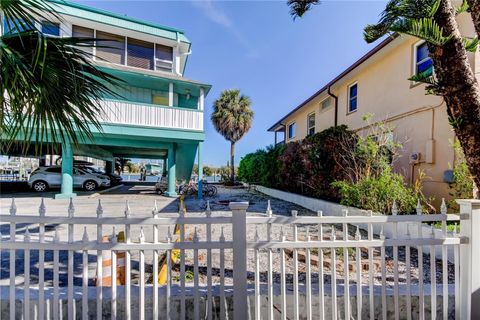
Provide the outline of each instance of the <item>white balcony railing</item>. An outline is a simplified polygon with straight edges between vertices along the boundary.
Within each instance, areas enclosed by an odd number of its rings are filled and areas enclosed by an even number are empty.
[[[101,116],[101,122],[108,123],[134,125],[164,128],[180,129],[198,131],[203,131],[203,111],[180,108],[138,103],[125,101],[103,100],[101,103],[103,108],[103,112]]]

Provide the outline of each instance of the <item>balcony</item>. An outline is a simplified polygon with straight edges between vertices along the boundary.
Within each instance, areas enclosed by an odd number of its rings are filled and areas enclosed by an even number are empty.
[[[172,107],[125,101],[110,100],[107,99],[100,101],[103,109],[100,122],[105,123],[152,127],[156,128],[177,129],[196,131],[203,131],[203,111],[177,107]]]

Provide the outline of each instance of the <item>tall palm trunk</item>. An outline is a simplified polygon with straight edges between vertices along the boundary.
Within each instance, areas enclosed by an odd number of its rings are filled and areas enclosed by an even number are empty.
[[[441,4],[434,17],[438,24],[443,26],[444,33],[453,35],[453,38],[449,41],[441,48],[430,44],[429,49],[432,54],[435,72],[441,92],[447,104],[447,110],[451,123],[463,149],[467,163],[476,185],[480,186],[480,89],[475,75],[470,66],[468,59],[455,17],[455,10],[449,0],[441,0]],[[477,191],[477,198],[480,196]]]
[[[475,27],[475,29],[479,37],[480,37],[480,0],[467,0],[467,1],[469,5],[469,11],[472,17],[473,22]]]
[[[233,185],[235,181],[234,160],[235,146],[235,142],[232,141],[231,143],[230,154],[230,178],[232,185]]]

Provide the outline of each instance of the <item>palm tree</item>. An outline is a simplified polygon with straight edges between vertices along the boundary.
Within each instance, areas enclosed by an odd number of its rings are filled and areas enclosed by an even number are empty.
[[[0,38],[0,133],[2,140],[1,146],[4,152],[14,145],[15,141],[20,140],[25,149],[32,143],[39,148],[45,140],[55,143],[68,141],[76,145],[80,139],[92,138],[91,129],[102,130],[97,116],[102,110],[98,99],[107,94],[114,94],[110,88],[118,82],[116,78],[96,68],[92,63],[89,55],[80,47],[93,46],[94,42],[90,39],[70,37],[50,37],[36,29],[35,24],[44,21],[50,21],[53,17],[60,19],[51,4],[43,0],[24,0],[20,1],[0,0],[0,11],[3,11],[5,21],[1,21],[1,25],[6,27]]]
[[[125,167],[127,167],[129,168],[129,172],[131,172],[131,159],[119,157],[120,158],[115,158],[115,169],[118,173],[120,176],[124,171]]]
[[[477,52],[479,39],[462,37],[455,16],[469,12],[478,35],[480,36],[480,4],[478,0],[464,0],[459,7],[454,7],[452,0],[390,0],[381,15],[380,20],[377,24],[365,26],[364,35],[366,42],[373,42],[386,35],[405,34],[425,40],[428,46],[430,56],[433,62],[434,74],[423,72],[408,80],[427,83],[427,92],[442,96],[446,103],[449,120],[464,152],[468,166],[478,190],[480,186],[480,90],[479,83],[471,67],[468,57],[468,52]],[[319,0],[288,0],[293,18],[301,17],[314,5],[318,4]],[[480,199],[480,190],[475,196]]]
[[[225,139],[231,143],[230,154],[230,178],[232,185],[235,180],[234,163],[235,143],[241,139],[248,131],[251,127],[254,113],[251,109],[251,102],[250,98],[240,93],[240,90],[224,90],[218,99],[214,101],[211,119],[215,128]]]

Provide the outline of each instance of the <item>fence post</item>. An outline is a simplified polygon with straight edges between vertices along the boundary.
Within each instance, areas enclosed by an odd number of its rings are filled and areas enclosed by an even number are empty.
[[[248,207],[248,202],[232,202],[228,205],[232,211],[232,230],[233,252],[233,283],[234,287],[233,298],[233,310],[234,320],[239,320],[248,319],[247,287],[247,246],[246,223],[246,211]]]
[[[480,319],[480,231],[480,200],[456,200],[460,207],[460,215],[461,219],[460,226],[460,235],[468,240],[467,244],[461,245],[460,250],[460,306],[460,319]]]

